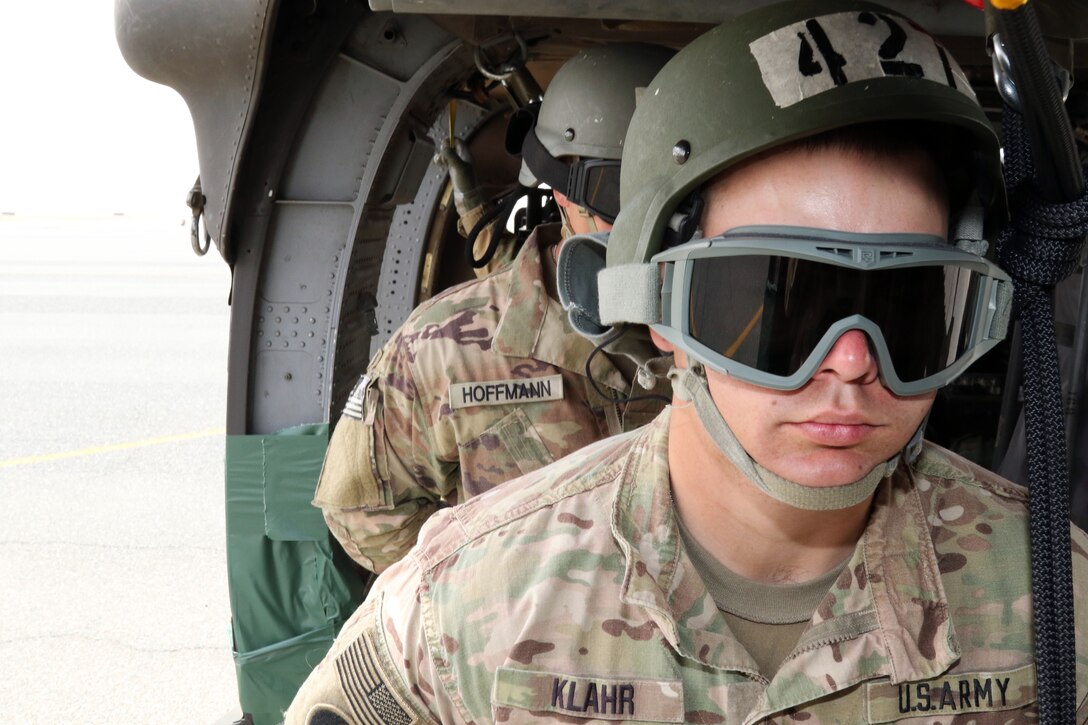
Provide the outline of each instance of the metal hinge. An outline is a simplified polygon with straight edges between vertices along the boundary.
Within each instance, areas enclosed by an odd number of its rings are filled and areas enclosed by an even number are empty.
[[[191,229],[191,243],[194,253],[198,256],[203,256],[208,252],[211,242],[210,236],[205,222],[203,232],[203,244],[200,237],[201,220],[203,216],[206,199],[202,192],[200,176],[198,176],[193,186],[187,194],[186,203],[192,212]]]

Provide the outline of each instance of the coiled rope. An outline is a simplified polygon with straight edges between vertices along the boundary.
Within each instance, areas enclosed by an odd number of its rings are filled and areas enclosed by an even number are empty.
[[[1030,145],[1022,114],[1006,105],[1003,116],[1003,138],[1005,173],[1012,219],[998,237],[997,250],[1000,263],[1015,280],[1015,303],[1022,323],[1024,354],[1024,390],[1030,511],[1031,557],[1037,679],[1041,722],[1045,725],[1065,725],[1075,722],[1076,700],[1075,634],[1069,520],[1070,494],[1059,368],[1052,301],[1053,287],[1077,269],[1088,230],[1088,193],[1070,203],[1046,203],[1039,197]]]

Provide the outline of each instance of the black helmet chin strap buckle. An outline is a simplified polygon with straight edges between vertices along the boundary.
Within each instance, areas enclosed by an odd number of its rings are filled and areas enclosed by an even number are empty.
[[[528,135],[535,125],[540,112],[541,102],[532,102],[511,115],[507,125],[504,143],[507,153],[513,156],[518,156],[522,154],[524,144]]]
[[[701,190],[695,190],[684,199],[671,216],[665,229],[662,250],[683,244],[695,237],[700,225],[702,214],[705,204],[704,198]]]

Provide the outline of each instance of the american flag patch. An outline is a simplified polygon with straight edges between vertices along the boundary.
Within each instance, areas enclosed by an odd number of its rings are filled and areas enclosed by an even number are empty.
[[[363,420],[363,411],[365,399],[365,395],[371,379],[367,375],[363,375],[350,394],[343,411],[343,415],[359,420]]]
[[[365,635],[360,637],[337,657],[336,664],[341,685],[358,721],[366,725],[413,725],[418,721],[409,714],[383,680],[383,674],[368,639]]]

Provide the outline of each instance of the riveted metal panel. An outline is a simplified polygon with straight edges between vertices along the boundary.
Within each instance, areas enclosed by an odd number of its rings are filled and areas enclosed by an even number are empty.
[[[334,319],[340,320],[335,337],[335,352],[326,372],[333,377],[329,416],[334,419],[358,376],[365,368],[370,357],[371,337],[377,330],[375,309],[379,274],[396,202],[407,193],[416,193],[426,175],[427,164],[422,152],[433,155],[433,143],[418,119],[435,119],[445,104],[444,90],[465,76],[471,66],[471,51],[454,40],[428,58],[402,90],[397,99],[387,111],[388,122],[383,128],[371,153],[378,162],[371,161],[365,169],[362,187],[368,190],[365,210],[358,219],[356,234],[349,246],[349,257],[342,259],[338,280],[342,286],[334,296],[340,305],[334,308]]]
[[[258,433],[269,433],[305,421],[321,421],[324,417],[326,394],[325,365],[330,347],[331,315],[336,274],[350,231],[354,210],[350,205],[288,202],[280,202],[275,205],[268,232],[264,271],[256,310],[254,384],[252,395],[252,418]]]
[[[428,84],[443,89],[465,69],[465,59],[452,67],[447,61],[460,45],[448,42],[442,51],[428,58],[414,77],[405,85],[341,52],[332,63],[300,130],[278,186],[268,185],[273,209],[265,243],[255,318],[249,406],[249,432],[265,433],[301,423],[329,422],[355,377],[368,361],[370,337],[375,330],[375,293],[394,202],[408,192],[414,193],[434,151],[432,142],[409,109],[431,106],[422,117],[433,118],[441,101]],[[316,302],[313,328],[286,328],[261,314],[262,308]],[[279,356],[273,352],[301,352],[307,359]],[[307,342],[305,352],[295,346]]]
[[[449,42],[450,36],[428,19],[413,15],[394,16],[386,14],[374,14],[356,27],[347,41],[343,52],[358,61],[402,82],[408,81],[421,65]]]
[[[448,173],[444,167],[432,162],[428,167],[413,201],[397,206],[389,232],[386,252],[383,258],[376,297],[375,317],[378,331],[371,337],[370,356],[375,353],[403,323],[417,303],[418,283],[423,263],[427,235],[435,209],[446,186]],[[465,139],[486,116],[486,110],[474,104],[457,102],[455,135]],[[448,107],[437,119],[430,133],[437,148],[448,142]]]
[[[286,168],[280,192],[281,197],[294,200],[353,201],[358,198],[360,185],[371,149],[386,121],[387,110],[395,101],[403,84],[373,69],[342,56],[335,63],[322,86],[295,150]]]

